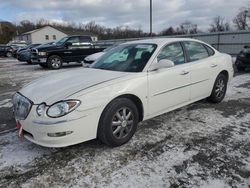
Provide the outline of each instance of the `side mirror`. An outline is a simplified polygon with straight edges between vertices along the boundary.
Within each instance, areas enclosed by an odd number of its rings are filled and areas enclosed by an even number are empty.
[[[72,46],[72,43],[71,42],[67,42],[64,44],[65,46],[66,47]]]
[[[150,71],[154,71],[160,69],[166,68],[170,68],[175,66],[173,61],[167,59],[163,59],[159,61],[160,62],[155,63],[150,67]]]

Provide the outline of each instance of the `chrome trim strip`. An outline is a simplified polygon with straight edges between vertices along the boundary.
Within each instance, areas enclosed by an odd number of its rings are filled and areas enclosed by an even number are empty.
[[[167,93],[168,92],[183,88],[189,86],[194,85],[199,83],[204,82],[210,79],[206,79],[204,80],[203,80],[189,84],[182,86],[178,87],[168,90],[157,93],[153,95],[153,97],[163,94]]]

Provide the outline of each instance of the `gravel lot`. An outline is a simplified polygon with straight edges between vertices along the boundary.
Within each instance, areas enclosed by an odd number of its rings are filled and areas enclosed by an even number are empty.
[[[18,140],[16,131],[6,131],[14,128],[15,124],[12,113],[11,99],[14,92],[30,81],[47,74],[52,74],[58,71],[44,70],[37,65],[27,65],[14,60],[0,59],[0,131],[5,131],[0,134],[0,187],[127,187],[188,187],[192,188],[197,187],[222,188],[226,187],[239,188],[250,188],[250,71],[243,74],[236,74],[229,86],[225,100],[219,104],[209,104],[204,100],[141,123],[134,137],[129,143],[117,148],[109,148],[100,144],[97,140],[65,148],[57,149],[40,147],[25,140]],[[71,68],[83,68],[78,66],[69,66],[59,71],[65,71]]]

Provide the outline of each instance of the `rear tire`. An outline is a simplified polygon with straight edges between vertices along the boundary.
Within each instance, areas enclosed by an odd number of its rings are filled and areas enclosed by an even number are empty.
[[[47,63],[49,68],[54,69],[60,69],[62,66],[62,61],[61,57],[56,55],[53,55],[49,57]]]
[[[138,111],[136,105],[130,100],[126,98],[118,98],[114,100],[104,109],[104,110],[101,116],[99,123],[97,136],[100,141],[108,145],[109,146],[114,147],[122,145],[129,141],[135,133],[139,119]]]
[[[218,75],[215,81],[212,92],[209,98],[208,99],[209,102],[214,103],[219,103],[224,99],[227,89],[227,81],[228,81],[226,76],[222,73]]]

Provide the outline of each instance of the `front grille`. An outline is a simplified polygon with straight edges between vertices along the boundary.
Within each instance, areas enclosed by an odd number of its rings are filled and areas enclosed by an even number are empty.
[[[16,93],[13,98],[13,102],[14,112],[15,118],[19,120],[25,120],[28,115],[30,111],[32,106],[32,102],[28,99],[19,93]]]

